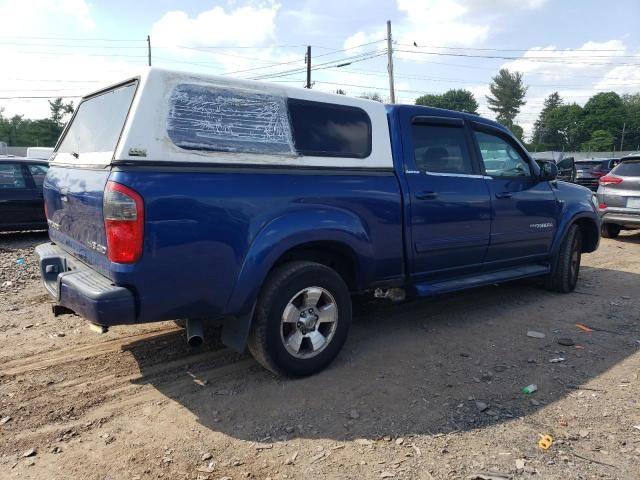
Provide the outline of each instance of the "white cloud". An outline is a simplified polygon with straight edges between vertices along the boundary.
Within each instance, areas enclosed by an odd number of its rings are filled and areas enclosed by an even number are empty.
[[[273,38],[275,29],[275,17],[281,5],[274,3],[270,3],[265,5],[256,7],[248,5],[226,11],[223,7],[217,6],[211,9],[200,13],[193,18],[183,11],[172,11],[168,12],[152,26],[151,34],[154,44],[171,47],[176,45],[201,46],[234,45],[252,46],[264,44]]]
[[[362,45],[369,41],[364,31],[360,31],[349,37],[345,40],[343,48],[346,49],[351,50],[350,54],[356,54],[362,52],[362,47],[357,46]]]
[[[461,46],[471,46],[486,39],[490,30],[488,25],[476,23],[464,18],[469,11],[469,7],[457,0],[435,0],[431,2],[426,2],[422,0],[397,0],[397,8],[407,16],[394,28],[394,38],[400,44],[411,45],[416,42],[418,46],[438,45]]]
[[[466,2],[471,12],[476,13],[489,13],[502,12],[508,9],[526,9],[533,10],[542,7],[546,2],[546,0],[475,0],[471,2]]]
[[[36,35],[43,36],[55,30],[67,31],[67,36],[78,31],[87,31],[95,28],[95,23],[91,16],[89,5],[83,0],[5,0],[0,2],[0,37]]]
[[[590,41],[575,49],[559,49],[555,46],[535,47],[526,51],[521,58],[504,64],[503,68],[524,73],[529,73],[555,70],[558,75],[570,76],[579,71],[599,72],[611,68],[608,64],[620,57],[626,55],[624,42],[618,40],[611,40],[604,42],[596,42]]]

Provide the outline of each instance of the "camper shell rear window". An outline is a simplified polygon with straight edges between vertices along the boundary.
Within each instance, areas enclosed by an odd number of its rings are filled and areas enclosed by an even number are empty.
[[[362,158],[370,156],[372,140],[370,117],[362,108],[320,102],[287,98],[283,96],[226,87],[191,84],[179,84],[174,89],[170,98],[167,133],[172,142],[180,148],[191,150],[267,154]]]
[[[96,94],[83,100],[79,105],[69,127],[57,148],[55,153],[64,154],[71,154],[67,156],[79,163],[83,162],[83,154],[102,154],[110,158],[112,156],[118,142],[134,97],[138,82],[134,81]]]

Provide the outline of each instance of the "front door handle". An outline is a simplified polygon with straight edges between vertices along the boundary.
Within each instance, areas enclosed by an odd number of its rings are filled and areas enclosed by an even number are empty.
[[[496,198],[501,199],[508,199],[512,197],[512,193],[510,192],[504,191],[506,192],[499,192],[495,194]]]
[[[436,192],[430,191],[424,191],[415,194],[415,198],[419,200],[431,200],[436,199],[438,195]]]

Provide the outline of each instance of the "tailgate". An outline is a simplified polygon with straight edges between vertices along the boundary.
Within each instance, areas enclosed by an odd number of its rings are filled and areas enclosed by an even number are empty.
[[[106,236],[102,210],[103,192],[111,170],[96,170],[84,168],[75,168],[68,166],[56,166],[53,162],[44,183],[44,195],[48,221],[50,238],[71,254],[106,274],[109,263],[106,256]]]
[[[50,167],[43,186],[50,238],[71,254],[109,277],[110,263],[106,255],[107,245],[103,212],[103,200],[104,192],[111,170],[110,165],[128,115],[137,87],[136,79],[99,92],[83,99],[58,144],[51,158]]]

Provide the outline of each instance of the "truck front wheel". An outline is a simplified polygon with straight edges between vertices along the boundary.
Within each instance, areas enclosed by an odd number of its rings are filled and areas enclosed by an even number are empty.
[[[293,261],[276,268],[268,277],[259,298],[248,343],[249,350],[257,361],[266,368],[277,374],[294,377],[308,376],[321,371],[335,359],[344,344],[351,324],[352,310],[349,290],[343,279],[333,270],[321,264],[304,261]]]
[[[551,271],[548,281],[548,286],[551,290],[563,293],[568,293],[574,291],[577,282],[581,260],[582,246],[582,234],[579,226],[574,224],[570,227],[561,244],[558,251],[552,260]]]

